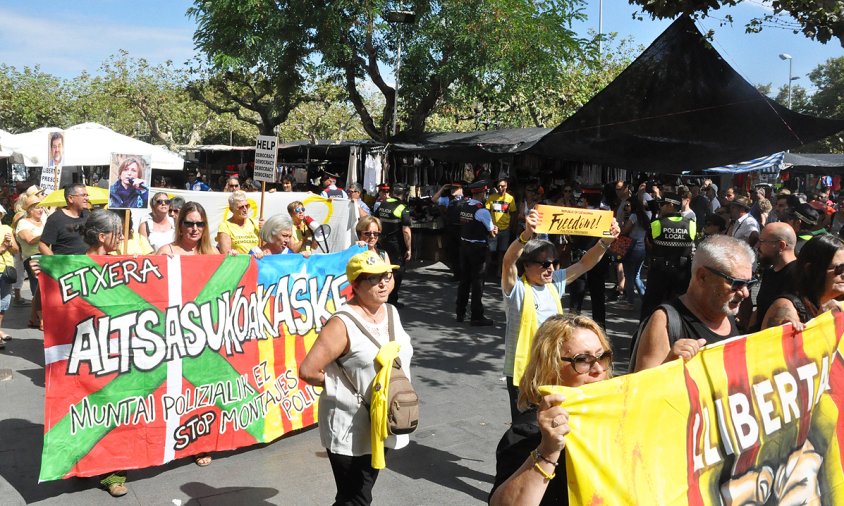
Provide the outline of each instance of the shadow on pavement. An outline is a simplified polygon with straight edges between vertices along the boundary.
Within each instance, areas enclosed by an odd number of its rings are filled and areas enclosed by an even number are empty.
[[[422,479],[443,487],[464,493],[474,499],[486,502],[494,477],[490,475],[470,469],[459,464],[462,458],[452,453],[419,444],[412,439],[405,449],[390,453],[388,467],[392,471],[413,479]],[[465,482],[466,479],[489,483],[488,487],[481,489]]]
[[[192,499],[183,504],[187,506],[236,504],[263,505],[272,505],[277,503],[266,501],[278,495],[279,491],[273,488],[265,487],[231,487],[217,488],[201,482],[189,482],[181,486],[181,490]]]

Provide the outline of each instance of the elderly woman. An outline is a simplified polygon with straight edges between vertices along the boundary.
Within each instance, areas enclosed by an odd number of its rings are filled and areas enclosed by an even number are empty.
[[[547,319],[537,331],[531,353],[531,360],[520,383],[519,396],[519,407],[522,411],[501,440],[496,451],[496,475],[489,502],[492,505],[568,505],[568,495],[563,455],[566,435],[569,431],[568,414],[560,405],[564,399],[561,395],[541,395],[540,386],[555,385],[577,387],[607,379],[612,376],[612,351],[604,332],[597,323],[587,317],[554,315]]]
[[[510,401],[511,415],[514,421],[518,414],[516,403],[518,392],[516,385],[527,364],[533,338],[537,328],[550,316],[563,313],[560,299],[566,285],[591,269],[597,264],[620,231],[616,221],[612,219],[611,236],[601,239],[583,255],[579,261],[566,268],[557,269],[556,248],[550,241],[531,239],[540,220],[540,214],[533,209],[526,218],[526,228],[510,246],[504,255],[501,278],[501,285],[507,305],[507,323],[505,331],[505,374]]]
[[[148,201],[148,191],[144,179],[144,163],[140,158],[134,157],[128,157],[120,163],[117,173],[117,179],[110,188],[109,193],[109,208],[146,208]]]
[[[844,240],[832,234],[822,234],[811,239],[801,249],[796,261],[794,287],[793,293],[786,293],[774,301],[764,316],[762,322],[762,329],[789,323],[800,324],[805,323],[828,309],[839,309],[835,299],[844,295]]]
[[[390,263],[389,255],[383,250],[378,247],[378,242],[382,231],[381,220],[377,217],[368,215],[359,219],[355,228],[359,240],[358,244],[367,246],[369,250],[377,253],[386,263]]]
[[[228,200],[231,217],[220,224],[216,238],[220,252],[224,254],[248,254],[254,249],[258,252],[260,239],[259,234],[259,226],[250,215],[250,207],[245,193],[241,191],[235,191],[229,196]]]
[[[292,252],[289,248],[293,238],[293,223],[290,217],[282,214],[270,216],[260,232],[260,236],[263,243],[261,247],[262,251],[262,255],[279,254],[283,254]]]
[[[168,213],[170,217],[174,219],[174,223],[177,218],[181,209],[185,204],[184,198],[177,196],[171,200]]]
[[[42,329],[40,295],[37,275],[33,272],[31,263],[33,255],[39,254],[38,246],[44,227],[44,208],[38,205],[43,198],[37,193],[24,198],[23,208],[26,214],[17,223],[15,233],[20,249],[24,267],[28,276],[32,299],[30,318],[28,326],[31,328]],[[22,278],[21,273],[18,278]]]
[[[336,314],[325,324],[299,369],[300,377],[312,385],[324,388],[319,400],[319,426],[321,442],[326,447],[337,487],[335,504],[370,504],[372,500],[372,488],[378,476],[378,470],[372,466],[372,446],[370,414],[363,401],[371,399],[371,385],[376,374],[375,359],[381,349],[359,329],[363,328],[383,345],[394,338],[400,347],[398,355],[403,370],[409,379],[409,366],[413,351],[409,337],[401,326],[398,311],[386,302],[393,285],[392,271],[399,266],[387,264],[375,252],[367,250],[354,256],[347,265],[346,273],[354,295],[341,314]],[[385,448],[400,448],[408,443],[408,435],[388,437],[384,443]]]
[[[307,225],[305,221],[305,207],[303,202],[299,201],[294,201],[288,204],[287,210],[293,221],[294,229],[294,236],[293,241],[290,246],[291,250],[296,253],[305,253],[309,254],[318,247],[312,231]]]
[[[214,254],[218,253],[211,243],[206,212],[201,204],[194,202],[187,202],[181,209],[176,224],[176,240],[172,243],[161,247],[155,254],[178,255]]]
[[[153,196],[151,214],[142,219],[139,226],[139,234],[147,239],[154,252],[163,246],[172,242],[175,238],[175,219],[169,215],[170,206],[172,201],[166,193],[162,192],[158,192]]]
[[[362,186],[358,183],[351,183],[346,190],[358,213],[358,217],[362,218],[371,214],[371,211],[367,204],[362,199]]]

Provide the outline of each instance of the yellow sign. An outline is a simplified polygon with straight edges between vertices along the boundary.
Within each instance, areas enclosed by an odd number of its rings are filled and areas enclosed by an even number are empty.
[[[576,235],[599,237],[611,237],[610,228],[614,219],[613,212],[606,210],[597,210],[569,207],[539,205],[535,207],[541,216],[539,225],[536,229],[537,233]]]

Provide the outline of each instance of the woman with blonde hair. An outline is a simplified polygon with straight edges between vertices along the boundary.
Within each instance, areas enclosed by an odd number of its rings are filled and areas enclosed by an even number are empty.
[[[355,229],[359,240],[358,244],[367,246],[369,250],[376,252],[386,263],[390,264],[390,259],[388,253],[382,249],[378,247],[379,240],[382,230],[381,220],[376,216],[366,215],[358,220]]]
[[[155,254],[178,255],[218,254],[218,253],[211,243],[206,212],[202,205],[196,202],[187,202],[180,210],[176,223],[176,240],[172,243],[161,247]]]
[[[37,275],[33,272],[31,264],[32,256],[39,254],[38,246],[44,227],[44,208],[38,205],[42,199],[39,193],[34,193],[26,198],[22,197],[24,214],[17,222],[15,229],[15,235],[19,243],[24,268],[28,276],[32,299],[30,318],[28,326],[32,328],[42,329],[40,295]],[[19,279],[23,277],[19,271]]]
[[[496,477],[489,501],[491,505],[517,504],[521,505],[554,504],[568,504],[568,495],[563,456],[566,441],[565,436],[569,432],[568,413],[561,405],[564,398],[560,394],[542,395],[539,387],[553,385],[576,387],[612,378],[612,353],[610,343],[600,326],[590,318],[583,316],[554,315],[545,320],[536,333],[530,359],[519,386],[518,406],[522,411],[502,438],[496,450]]]
[[[309,254],[318,247],[312,231],[305,221],[305,214],[306,210],[303,202],[299,201],[292,201],[287,208],[289,214],[293,221],[294,229],[293,227],[294,235],[290,248],[293,252],[298,253]]]
[[[260,227],[250,215],[250,208],[246,193],[242,191],[235,191],[228,197],[229,208],[232,214],[230,218],[222,222],[219,226],[216,238],[220,252],[224,254],[248,254],[254,249],[259,250],[260,239],[259,235]]]
[[[153,250],[158,250],[163,246],[172,242],[175,238],[175,219],[169,215],[170,206],[172,201],[166,192],[157,192],[152,199],[151,213],[142,219],[139,226],[139,234],[147,239]]]

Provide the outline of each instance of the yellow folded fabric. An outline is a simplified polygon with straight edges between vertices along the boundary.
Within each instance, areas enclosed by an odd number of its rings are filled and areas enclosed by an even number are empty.
[[[378,370],[371,387],[370,417],[371,423],[371,465],[373,469],[383,469],[385,465],[384,442],[389,435],[387,423],[388,413],[388,387],[391,375],[393,360],[397,357],[400,350],[400,344],[394,340],[382,345],[374,360]]]

